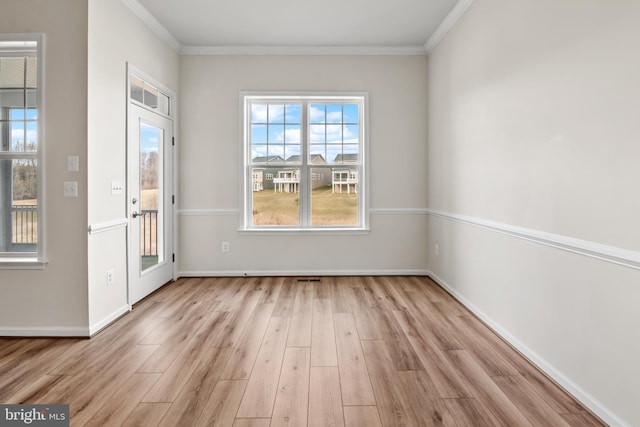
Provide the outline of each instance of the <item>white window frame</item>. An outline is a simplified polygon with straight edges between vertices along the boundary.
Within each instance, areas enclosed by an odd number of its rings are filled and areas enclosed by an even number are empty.
[[[321,93],[307,92],[301,93],[295,92],[240,92],[240,138],[242,149],[240,170],[241,196],[241,216],[240,232],[249,234],[253,233],[260,234],[300,234],[313,233],[324,234],[339,233],[365,234],[370,231],[369,224],[368,145],[368,123],[369,99],[367,92],[341,92]],[[302,102],[301,138],[300,191],[300,226],[253,226],[252,221],[253,216],[252,209],[253,198],[252,189],[251,135],[251,102],[285,103]],[[308,118],[308,105],[312,103],[350,103],[359,103],[359,164],[338,164],[328,163],[324,165],[312,164],[309,160],[308,152],[310,143],[310,124]],[[311,169],[316,168],[346,167],[353,166],[358,168],[360,179],[358,185],[358,224],[350,226],[314,226],[310,225],[311,215]]]
[[[46,196],[45,179],[45,111],[44,107],[45,103],[45,35],[41,33],[1,33],[0,41],[7,42],[37,42],[37,82],[36,95],[38,147],[35,157],[37,161],[37,171],[38,175],[37,182],[38,187],[37,220],[38,227],[37,236],[37,250],[33,252],[0,252],[0,269],[44,269],[47,263],[45,233],[46,226],[45,219]],[[24,158],[22,154],[9,152],[0,154],[0,159]]]

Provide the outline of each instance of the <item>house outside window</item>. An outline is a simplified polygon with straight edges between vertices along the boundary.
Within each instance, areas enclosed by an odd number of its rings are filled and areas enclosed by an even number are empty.
[[[366,230],[367,225],[365,166],[367,94],[331,95],[278,95],[242,94],[244,127],[243,132],[244,151],[243,178],[245,199],[242,230],[286,230],[291,231]],[[346,172],[344,191],[340,191],[331,179],[338,169]],[[257,172],[263,173],[262,185],[255,185]],[[349,179],[349,174],[360,178]]]
[[[43,144],[41,128],[42,116],[41,100],[42,62],[42,36],[32,34],[22,35],[0,34],[0,268],[21,266],[28,267],[30,263],[36,266],[44,261],[42,189],[42,148]]]

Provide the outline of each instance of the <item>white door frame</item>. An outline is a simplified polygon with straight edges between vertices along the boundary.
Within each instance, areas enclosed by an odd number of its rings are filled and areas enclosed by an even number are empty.
[[[132,227],[133,221],[139,221],[138,217],[134,219],[132,213],[135,209],[131,202],[133,185],[139,184],[132,182],[132,168],[138,165],[130,164],[132,144],[138,144],[138,139],[132,140],[132,126],[138,127],[139,109],[143,109],[157,116],[162,120],[167,120],[171,123],[169,132],[165,137],[165,157],[164,166],[167,172],[165,183],[168,189],[167,196],[171,199],[165,204],[166,218],[171,227],[166,232],[165,238],[169,250],[166,253],[166,261],[169,265],[170,275],[167,280],[162,279],[162,283],[157,283],[157,288],[163,285],[168,281],[177,279],[176,257],[177,241],[177,213],[175,206],[177,183],[177,159],[175,147],[176,121],[176,93],[145,73],[128,63],[127,68],[127,144],[126,156],[127,160],[126,209],[129,224],[127,236],[127,296],[129,307],[147,295],[141,296],[132,290],[133,286],[139,283],[140,277],[132,277]],[[130,78],[132,74],[150,84],[169,97],[169,114],[165,114],[153,109],[131,98],[131,89]],[[135,113],[136,120],[132,120]]]

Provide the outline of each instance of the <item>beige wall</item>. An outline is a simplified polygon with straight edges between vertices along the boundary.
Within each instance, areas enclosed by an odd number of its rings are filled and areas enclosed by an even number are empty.
[[[119,0],[89,0],[88,113],[88,153],[89,175],[88,224],[94,226],[124,219],[127,215],[126,192],[121,195],[111,195],[111,181],[119,181],[126,185],[126,154],[127,62],[131,64],[174,91],[178,90],[179,66],[178,54],[158,37]],[[88,248],[89,258],[89,324],[94,329],[103,325],[125,309],[127,304],[126,247],[126,227],[89,236]],[[107,286],[106,278],[108,269],[114,269],[114,284]]]
[[[51,329],[70,334],[79,334],[86,330],[88,313],[87,306],[86,202],[87,198],[86,171],[86,125],[87,3],[79,0],[4,0],[0,6],[0,31],[16,33],[45,33],[45,106],[44,117],[46,212],[46,254],[49,262],[44,270],[35,271],[15,270],[0,270],[0,334],[33,333],[45,334]],[[63,181],[78,181],[79,198],[63,198]],[[80,155],[80,173],[66,172],[67,155]]]
[[[426,233],[426,113],[426,84],[427,62],[424,56],[373,57],[363,56],[183,56],[181,60],[180,147],[180,227],[179,270],[184,274],[299,273],[318,273],[394,271],[399,272],[422,271],[426,268],[426,252],[423,240]],[[371,231],[369,235],[242,235],[238,234],[241,185],[240,161],[241,149],[239,114],[239,92],[252,91],[365,91],[369,93],[369,127]],[[221,241],[230,241],[231,253],[221,253]],[[412,209],[424,210],[417,214]]]
[[[636,339],[640,316],[640,274],[637,261],[625,267],[477,227],[489,222],[492,229],[507,230],[515,226],[531,237],[549,232],[552,240],[580,239],[579,245],[599,251],[621,253],[640,261],[640,198],[638,194],[640,146],[640,104],[639,3],[624,0],[606,1],[535,0],[515,2],[484,0],[475,2],[429,57],[429,207],[446,215],[429,217],[429,267],[439,279],[612,424],[639,425],[640,375],[636,361],[640,359],[640,340]],[[454,220],[462,215],[467,223]]]

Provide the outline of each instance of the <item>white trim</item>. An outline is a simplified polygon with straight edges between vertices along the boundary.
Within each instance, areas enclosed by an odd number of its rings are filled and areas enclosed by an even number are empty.
[[[343,55],[354,56],[425,56],[427,53],[424,46],[399,46],[395,47],[383,46],[186,46],[180,51],[181,55],[206,55],[210,56],[219,55],[225,55],[266,56],[270,55],[291,56],[302,56],[306,55],[313,56],[339,56]]]
[[[478,218],[429,209],[427,209],[429,215],[446,219],[481,228],[529,241],[563,250],[592,258],[635,269],[640,271],[640,252],[625,249],[570,237],[526,228]]]
[[[446,34],[454,27],[458,20],[466,11],[470,7],[474,0],[459,0],[454,7],[428,39],[424,47],[427,53],[430,53],[439,43]]]
[[[156,34],[160,38],[164,41],[179,54],[181,53],[183,46],[154,16],[137,0],[121,0],[135,15],[143,21],[146,26]]]
[[[36,258],[18,257],[8,257],[0,259],[0,270],[43,270],[48,262],[48,260],[40,260]]]
[[[74,327],[50,327],[45,326],[41,327],[0,327],[0,337],[90,337],[88,328]]]
[[[630,427],[630,425],[626,423],[600,402],[568,378],[543,358],[525,345],[509,332],[488,316],[468,300],[460,293],[430,270],[427,275],[431,278],[468,309],[491,329],[527,358],[532,363],[544,372],[586,407],[611,426]]]
[[[375,215],[428,215],[428,209],[424,208],[371,208],[369,211],[370,214]]]
[[[126,218],[122,218],[118,219],[89,225],[88,229],[88,233],[91,235],[127,227],[130,221]]]
[[[195,270],[178,272],[179,277],[224,277],[255,276],[259,277],[268,276],[315,276],[378,276],[429,276],[429,270],[418,269],[412,270],[393,270],[388,270],[253,270],[247,271],[237,270],[215,271]]]
[[[226,209],[180,209],[176,211],[179,216],[208,216],[231,215],[236,215],[240,214],[240,210],[236,208],[230,208]]]
[[[103,329],[108,326],[115,321],[125,314],[131,311],[131,306],[127,304],[107,316],[98,322],[93,325],[89,326],[89,335],[92,336]]]

